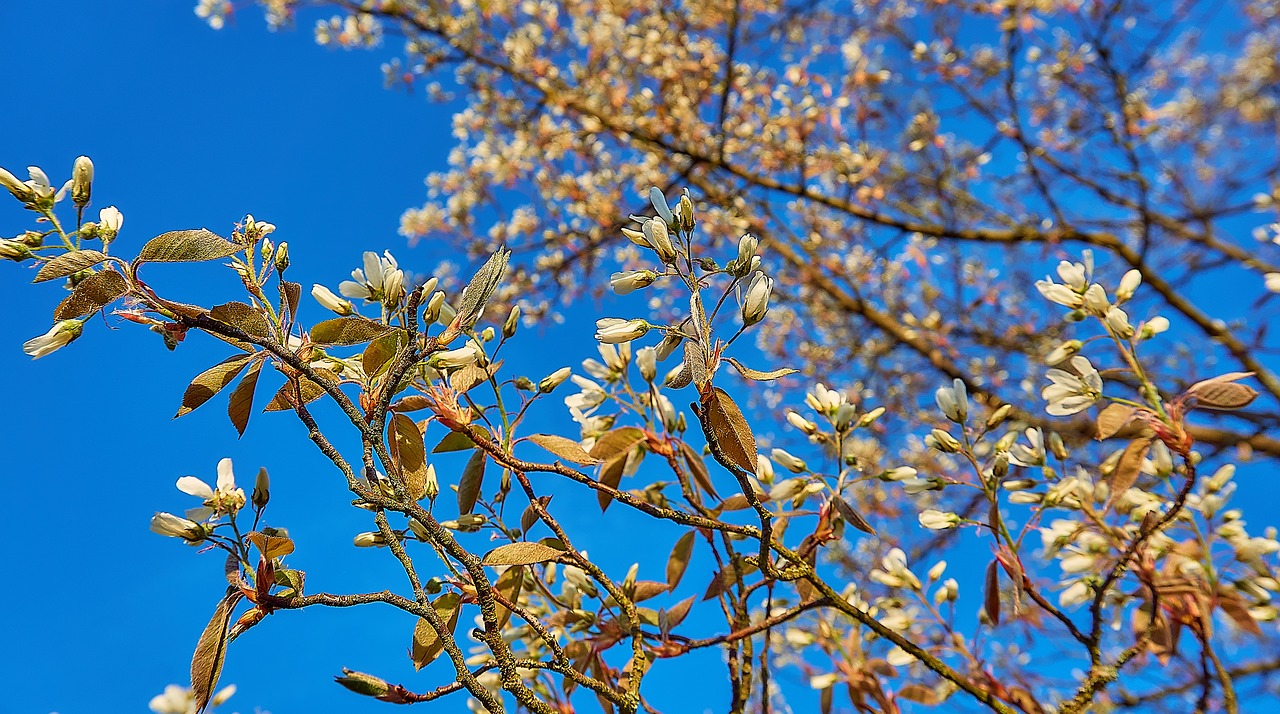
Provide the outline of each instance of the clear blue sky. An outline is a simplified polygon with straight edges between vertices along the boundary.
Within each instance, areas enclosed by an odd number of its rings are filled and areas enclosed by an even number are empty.
[[[353,548],[351,537],[372,526],[368,513],[352,508],[340,477],[312,450],[296,420],[287,414],[255,414],[247,435],[237,442],[219,400],[178,421],[170,421],[188,379],[227,354],[218,344],[198,336],[170,354],[151,333],[127,325],[114,331],[95,319],[75,346],[33,363],[20,350],[21,342],[48,329],[50,312],[63,295],[58,285],[26,286],[27,269],[0,263],[0,292],[9,308],[0,312],[0,369],[5,376],[0,463],[8,474],[11,506],[0,521],[0,537],[10,546],[9,583],[0,599],[8,616],[0,658],[0,714],[146,711],[146,701],[170,682],[186,683],[190,651],[223,589],[220,556],[195,552],[146,530],[152,513],[194,505],[172,483],[187,473],[212,480],[217,460],[230,455],[244,484],[263,465],[274,475],[270,524],[288,527],[300,546],[290,564],[308,571],[308,590],[344,593],[402,587],[403,576],[385,551]],[[122,253],[167,230],[204,226],[225,235],[246,211],[280,226],[277,238],[289,242],[297,280],[335,285],[359,264],[360,251],[390,249],[409,268],[423,272],[447,255],[428,242],[410,249],[396,233],[400,211],[423,200],[422,178],[450,149],[449,110],[382,87],[379,66],[388,53],[330,51],[314,46],[309,29],[272,34],[251,6],[223,32],[212,31],[192,14],[192,0],[0,2],[0,45],[7,55],[0,77],[0,165],[16,173],[35,163],[60,183],[80,153],[95,159],[94,208],[115,204],[125,213]],[[386,712],[390,706],[348,694],[330,681],[342,666],[365,670],[421,691],[453,679],[445,661],[415,675],[407,656],[413,620],[389,608],[277,613],[232,646],[223,680],[240,687],[227,712]],[[664,543],[642,565],[641,578],[660,579],[667,550],[680,531],[625,516],[617,507],[600,519],[593,494],[561,489],[556,506],[578,514],[574,527],[593,532],[592,554],[621,573],[631,561],[624,550],[638,541]],[[725,690],[718,651],[656,665],[647,692],[659,709],[670,712],[722,710]],[[513,346],[531,379],[594,354],[586,323],[527,335]],[[228,300],[236,286],[228,271],[153,265],[153,281],[180,289],[195,301]],[[10,200],[0,200],[0,235],[10,236],[29,226],[30,215]],[[977,592],[986,553],[977,552],[973,563],[952,565],[964,593]],[[702,590],[711,566],[696,560],[678,597]],[[808,689],[794,672],[781,673],[802,704]],[[458,465],[438,460],[444,483]],[[1275,495],[1244,481],[1240,493]],[[307,321],[321,319],[317,307],[308,303]],[[458,697],[440,709],[461,711]]]
[[[217,460],[230,455],[244,484],[264,465],[274,476],[269,523],[288,527],[300,546],[290,562],[308,572],[308,591],[357,592],[403,586],[403,576],[385,551],[351,547],[353,534],[373,527],[368,512],[353,509],[340,477],[311,447],[296,419],[286,414],[255,414],[245,437],[237,442],[218,399],[180,420],[170,421],[188,380],[228,352],[200,335],[169,354],[152,333],[126,325],[114,332],[95,319],[73,347],[32,363],[20,350],[21,342],[48,329],[51,311],[64,294],[56,284],[29,286],[26,268],[4,263],[0,291],[12,308],[0,312],[0,364],[8,377],[0,410],[7,448],[0,457],[16,500],[0,523],[0,536],[11,548],[10,583],[0,598],[8,615],[0,661],[6,687],[0,714],[146,711],[146,702],[170,682],[187,683],[190,652],[223,589],[220,555],[197,553],[147,530],[155,510],[179,512],[195,504],[172,485],[181,474],[213,479]],[[20,174],[32,163],[62,182],[77,154],[91,155],[97,166],[93,210],[115,203],[126,215],[118,251],[133,252],[147,239],[167,230],[203,226],[225,235],[246,211],[280,226],[276,238],[289,241],[296,280],[335,285],[359,264],[361,251],[391,249],[406,267],[424,272],[446,255],[428,242],[411,249],[396,233],[400,211],[422,201],[428,168],[441,165],[450,146],[448,111],[417,96],[383,90],[379,66],[388,53],[330,51],[314,46],[309,29],[271,34],[252,6],[231,27],[216,33],[192,15],[192,1],[150,0],[124,4],[71,1],[0,4],[0,43],[10,58],[0,76],[0,165]],[[413,619],[387,607],[279,613],[232,645],[223,679],[240,687],[227,712],[387,711],[388,705],[349,694],[330,681],[342,666],[371,671],[423,691],[453,679],[443,661],[416,675],[407,657]],[[531,379],[595,354],[590,326],[529,334],[514,346]],[[206,267],[160,266],[151,279],[206,302],[234,298],[235,281],[229,272]],[[592,555],[633,543],[639,524],[614,510],[585,524],[600,537]],[[670,686],[697,658],[658,664],[650,694],[657,703],[688,702],[689,690]],[[0,200],[0,234],[11,236],[30,226],[31,215],[11,200]],[[590,514],[598,513],[594,496],[581,490],[558,495],[556,504]],[[682,589],[701,589],[709,576],[696,561]],[[661,580],[665,546],[640,576]],[[681,532],[660,526],[645,536],[673,543]],[[718,685],[698,699],[709,705],[724,700]],[[719,652],[701,656],[720,681]],[[618,552],[605,560],[623,572],[630,562]],[[323,318],[317,305],[307,304],[310,322]],[[461,710],[458,697],[444,707]]]

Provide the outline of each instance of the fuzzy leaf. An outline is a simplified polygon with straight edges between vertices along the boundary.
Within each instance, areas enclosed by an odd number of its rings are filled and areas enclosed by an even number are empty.
[[[146,242],[134,262],[197,262],[225,258],[243,250],[245,246],[229,241],[206,229],[199,229],[172,231],[160,235]]]
[[[210,702],[223,668],[228,641],[230,620],[235,607],[242,595],[236,588],[229,588],[227,592],[217,606],[213,615],[199,639],[192,658],[191,667],[191,685],[192,693],[198,712],[203,712]]]
[[[252,403],[263,360],[254,359],[248,371],[233,390],[230,396],[228,407],[228,416],[240,436],[244,434],[252,409]]]
[[[666,576],[668,589],[674,590],[684,575],[691,559],[696,533],[695,531],[688,531],[678,539],[669,557],[666,567]]]
[[[415,627],[410,654],[416,671],[435,660],[443,652],[445,640],[439,635],[426,618],[420,618]],[[449,635],[455,630],[461,609],[460,596],[456,593],[445,593],[432,602],[433,607],[444,624]]]
[[[394,435],[392,443],[393,457],[398,460],[409,497],[416,501],[425,497],[427,468],[423,435],[412,418],[402,414],[394,414],[392,418],[392,428]]]
[[[446,453],[460,451],[475,448],[476,444],[466,433],[454,431],[446,434],[436,446],[432,449],[432,453]]]
[[[872,535],[878,535],[877,531],[872,527],[858,511],[841,496],[836,495],[832,497],[832,502],[839,513],[846,523],[863,532]]]
[[[720,499],[715,489],[701,454],[696,451],[683,440],[680,444],[680,451],[697,485],[705,492],[714,499]]]
[[[523,566],[511,566],[506,569],[494,583],[493,588],[510,602],[517,605],[523,585],[524,577]],[[509,620],[512,614],[511,610],[499,604],[497,608],[497,620],[499,628],[503,627]]]
[[[371,377],[379,375],[386,367],[403,346],[407,338],[407,334],[399,329],[372,340],[362,355],[362,366],[365,374]]]
[[[758,451],[754,437],[741,411],[728,394],[718,387],[712,387],[702,393],[702,407],[695,410],[701,422],[705,436],[713,454],[722,465],[754,476],[757,464]]]
[[[264,407],[264,411],[280,411],[294,408],[297,398],[293,382],[286,382],[276,393],[268,404]],[[323,386],[305,377],[298,377],[298,389],[301,395],[301,403],[305,405],[315,401],[325,394],[325,390]],[[332,382],[338,382],[338,376],[327,370],[321,368],[316,370],[317,374]]]
[[[725,360],[735,367],[740,374],[745,378],[755,381],[772,381],[793,374],[798,373],[798,370],[791,368],[782,368],[765,372],[746,367],[737,360],[731,357],[726,357]]]
[[[487,455],[484,451],[477,449],[472,455],[465,466],[460,480],[457,495],[460,515],[472,514],[481,492],[487,461]]]
[[[245,535],[249,541],[256,546],[260,553],[268,559],[278,558],[292,553],[295,549],[295,544],[289,537],[278,535],[272,535],[262,532],[254,531]]]
[[[1229,411],[1241,409],[1251,403],[1259,394],[1257,390],[1244,384],[1236,384],[1238,380],[1253,376],[1254,372],[1233,372],[1196,383],[1187,389],[1184,396],[1194,399],[1196,407],[1214,410]]]
[[[81,317],[96,312],[117,299],[128,291],[128,285],[124,276],[114,270],[106,269],[89,276],[79,283],[70,295],[65,298],[56,308],[54,314],[54,320],[65,320]]]
[[[534,442],[548,451],[564,460],[581,465],[592,465],[601,463],[600,459],[593,457],[577,442],[561,436],[546,434],[537,434],[528,437],[530,441]]]
[[[233,381],[252,357],[251,355],[233,355],[196,376],[189,385],[184,393],[181,406],[174,418],[181,417],[202,405]]]
[[[482,313],[487,303],[505,276],[510,255],[510,251],[505,248],[499,248],[477,272],[462,292],[455,320],[464,331],[473,326]]]
[[[107,256],[99,251],[93,250],[77,250],[64,253],[44,264],[40,269],[32,282],[37,283],[68,276],[80,271],[98,264],[106,260]]]
[[[1133,407],[1117,403],[1113,403],[1102,409],[1097,418],[1097,439],[1102,440],[1115,435],[1130,422],[1137,410]]]
[[[1153,442],[1151,437],[1143,437],[1132,441],[1126,446],[1109,479],[1110,494],[1105,509],[1110,509],[1115,502],[1136,482],[1141,472],[1142,463]]]
[[[361,344],[381,336],[394,329],[363,317],[355,315],[351,315],[322,321],[313,326],[310,333],[311,340],[317,344],[346,346]]]
[[[984,592],[984,599],[983,606],[988,618],[994,627],[1000,623],[1000,608],[999,569],[995,560],[994,560],[989,563],[985,573]]]
[[[212,308],[209,313],[212,318],[233,326],[250,335],[264,338],[269,336],[271,332],[269,324],[263,315],[262,311],[245,303],[237,302],[229,302]]]
[[[481,561],[484,566],[521,566],[554,561],[563,556],[565,552],[537,542],[516,542],[500,546],[486,554]]]

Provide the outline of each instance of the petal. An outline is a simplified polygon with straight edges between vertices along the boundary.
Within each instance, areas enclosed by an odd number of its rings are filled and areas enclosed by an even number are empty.
[[[363,259],[364,263],[364,272],[368,283],[376,288],[381,288],[383,281],[383,273],[381,260],[376,253],[370,251],[364,253]]]
[[[209,507],[202,506],[196,508],[188,509],[184,514],[187,519],[197,522],[201,522],[204,521],[214,514],[214,509]]]
[[[214,493],[212,488],[207,484],[196,477],[192,476],[185,476],[178,479],[176,483],[177,488],[184,493],[204,499],[209,499],[213,497]]]
[[[344,281],[339,284],[339,293],[345,297],[359,299],[365,299],[370,298],[371,294],[367,287],[362,283],[350,281]]]
[[[224,458],[220,460],[217,469],[218,474],[217,483],[217,489],[220,491],[229,491],[235,488],[235,484],[232,460],[229,458]]]

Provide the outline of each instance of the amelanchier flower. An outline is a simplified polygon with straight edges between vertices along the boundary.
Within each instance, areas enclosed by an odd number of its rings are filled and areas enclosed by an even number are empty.
[[[1027,467],[1045,465],[1045,453],[1043,433],[1038,428],[1028,428],[1024,432],[1029,442],[1029,446],[1018,443],[1013,444],[1008,448],[1009,460],[1016,465]]]
[[[649,331],[650,325],[643,319],[602,318],[596,321],[597,329],[595,337],[598,341],[608,344],[618,344],[628,342],[643,336]]]
[[[83,330],[83,323],[78,320],[65,320],[57,323],[45,334],[26,341],[23,346],[23,351],[34,359],[38,359],[54,352],[70,343],[80,336]]]
[[[1070,363],[1078,374],[1055,368],[1048,370],[1047,377],[1053,382],[1042,390],[1042,396],[1048,403],[1046,410],[1050,415],[1063,416],[1074,414],[1084,410],[1098,401],[1101,397],[1103,383],[1097,371],[1083,355],[1077,355],[1071,358]]]
[[[192,520],[164,512],[155,513],[150,522],[150,530],[163,536],[183,538],[189,544],[196,544],[202,542],[205,538],[206,533],[202,525]]]
[[[94,173],[94,164],[88,156],[80,156],[75,161],[73,165],[72,183],[71,190],[73,201],[77,208],[82,208],[90,202],[92,184]]]
[[[646,220],[642,227],[643,234],[650,247],[655,251],[661,261],[668,264],[674,262],[677,255],[674,245],[671,240],[667,223],[660,218],[655,217]]]
[[[149,708],[157,714],[195,714],[197,710],[194,694],[192,690],[172,683],[166,687],[163,693],[152,698],[149,703]],[[214,694],[210,702],[210,707],[218,707],[225,703],[236,691],[236,685],[228,685]]]
[[[770,297],[774,282],[772,278],[758,271],[752,277],[748,284],[741,311],[744,327],[749,327],[760,322],[768,311]]]
[[[610,282],[611,288],[617,295],[626,295],[636,290],[647,287],[656,281],[658,274],[649,270],[636,270],[638,271],[616,272],[611,275]]]
[[[123,224],[123,215],[116,206],[108,206],[99,211],[98,233],[100,238],[105,242],[109,242],[120,230]]]
[[[435,353],[428,358],[428,365],[434,369],[460,368],[476,362],[480,356],[480,352],[474,344],[469,343],[459,348]]]
[[[368,302],[378,302],[382,300],[389,276],[393,287],[397,284],[403,289],[403,276],[394,257],[387,251],[380,257],[370,250],[363,255],[364,268],[353,270],[351,281],[344,281],[339,284],[339,292],[344,296],[355,299],[362,299]],[[399,273],[398,280],[393,273]]]
[[[957,514],[949,512],[945,512],[933,509],[926,509],[919,514],[918,519],[921,525],[926,528],[933,530],[941,530],[953,528],[959,524],[961,519]]]
[[[354,307],[350,301],[343,299],[334,293],[325,286],[318,284],[314,284],[311,293],[313,297],[321,306],[342,316],[350,315],[354,313]]]
[[[558,386],[568,379],[572,372],[571,368],[566,366],[559,369],[539,381],[538,386],[539,391],[544,394],[552,392]]]
[[[218,462],[216,488],[211,487],[206,483],[193,476],[185,476],[178,479],[176,485],[180,491],[202,499],[204,506],[189,510],[186,515],[193,520],[200,521],[215,515],[233,514],[244,506],[247,501],[244,491],[236,486],[232,462],[231,458],[223,458]]]
[[[948,419],[959,424],[963,424],[967,418],[968,406],[967,390],[963,380],[956,378],[951,387],[941,387],[935,393],[935,400],[939,408]]]

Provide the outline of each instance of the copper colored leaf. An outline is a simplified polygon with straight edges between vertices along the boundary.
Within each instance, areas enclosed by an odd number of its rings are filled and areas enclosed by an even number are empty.
[[[279,285],[282,301],[281,313],[287,313],[287,319],[291,321],[296,320],[298,307],[300,301],[302,286],[298,283],[287,281],[281,281]]]
[[[410,654],[416,671],[435,660],[443,652],[445,641],[426,618],[420,618],[415,627]],[[451,636],[457,624],[461,608],[460,597],[457,593],[445,593],[432,602],[432,606],[445,626],[446,634]]]
[[[68,276],[102,262],[108,257],[104,254],[95,250],[77,250],[64,253],[44,264],[40,269],[32,282],[37,283]]]
[[[262,364],[262,360],[254,359],[251,364],[248,371],[233,390],[230,396],[228,407],[228,415],[238,434],[242,436],[246,428],[252,409],[252,403]]]
[[[912,683],[902,686],[895,695],[899,698],[929,706],[934,706],[942,702],[944,698],[932,687],[918,683]]]
[[[537,542],[516,542],[500,546],[486,554],[482,560],[482,564],[488,566],[517,565],[529,565],[553,561],[561,557],[565,552]]]
[[[490,377],[487,370],[475,364],[469,364],[449,374],[449,385],[455,392],[464,393],[484,382]]]
[[[114,270],[106,269],[89,276],[79,283],[70,295],[65,298],[56,308],[54,314],[54,320],[65,320],[81,317],[96,312],[117,299],[128,291],[128,285],[124,276]]]
[[[297,397],[294,382],[290,381],[283,385],[264,408],[264,411],[280,411],[294,408]],[[315,401],[325,394],[325,387],[305,377],[299,377],[297,387],[301,395],[301,403],[305,405]],[[338,381],[338,377],[328,370],[316,369],[317,374],[335,383]]]
[[[600,460],[592,456],[577,442],[564,437],[548,434],[536,434],[529,437],[530,440],[560,458],[579,465],[592,465],[600,463]]]
[[[208,230],[203,228],[168,232],[160,235],[147,242],[140,251],[135,262],[195,262],[219,259],[230,256],[242,250],[244,246],[227,240]]]
[[[230,620],[235,607],[242,596],[240,592],[234,588],[230,588],[218,604],[212,617],[198,640],[191,662],[191,686],[192,694],[198,712],[203,712],[208,705],[218,682],[224,663],[228,641]]]
[[[457,495],[460,515],[471,514],[474,509],[481,492],[487,461],[487,455],[484,451],[477,449],[469,459],[464,468],[459,484]]]
[[[839,513],[846,523],[863,532],[872,535],[878,535],[877,531],[870,525],[860,513],[841,496],[836,495],[832,497],[832,502]]]
[[[667,620],[669,628],[675,628],[684,621],[691,609],[696,599],[696,596],[690,596],[670,608],[667,612]]]
[[[617,491],[626,467],[627,459],[626,454],[616,456],[605,462],[600,471],[599,478],[599,483]],[[603,490],[597,490],[597,499],[602,512],[607,510],[613,499],[612,493]]]
[[[1110,493],[1107,505],[1108,509],[1136,482],[1141,472],[1142,464],[1152,444],[1152,438],[1144,437],[1132,441],[1126,446],[1110,477],[1109,482]]]
[[[719,496],[714,487],[702,456],[683,440],[680,444],[681,453],[697,485],[711,497],[718,500]]]
[[[753,435],[741,411],[728,394],[718,387],[713,387],[702,393],[702,405],[698,413],[706,439],[718,461],[728,468],[735,469],[754,476],[757,465],[757,446]]]
[[[783,368],[764,372],[747,367],[732,357],[726,357],[725,360],[735,367],[744,378],[755,381],[772,381],[798,372],[798,370],[791,368]]]
[[[290,538],[279,535],[271,535],[266,533],[254,531],[247,534],[247,538],[266,558],[271,559],[282,557],[295,551],[295,544]]]
[[[196,376],[184,392],[181,406],[174,418],[181,417],[202,405],[233,381],[252,357],[249,355],[233,355]]]
[[[632,592],[632,598],[633,602],[641,602],[650,599],[668,591],[671,588],[665,583],[644,580],[636,582]]]
[[[311,340],[318,344],[344,346],[362,344],[385,334],[394,329],[360,316],[352,315],[323,321],[313,326],[310,333]]]
[[[1256,636],[1261,636],[1262,632],[1259,626],[1250,613],[1247,604],[1238,592],[1226,587],[1220,587],[1217,596],[1217,605],[1232,621],[1240,630]]]
[[[530,503],[523,512],[521,518],[521,532],[527,534],[539,519],[538,511],[534,508],[534,504]],[[538,497],[538,503],[544,509],[548,506],[553,496],[548,495]]]
[[[523,585],[524,577],[523,566],[511,566],[506,569],[494,583],[493,588],[509,602],[517,605]],[[510,619],[512,612],[504,606],[498,604],[497,611],[498,627],[504,626]]]
[[[386,368],[390,361],[399,351],[407,338],[405,332],[397,330],[383,335],[371,341],[362,355],[362,367],[365,374],[371,377],[379,375]]]
[[[686,372],[700,391],[709,381],[709,374],[707,366],[707,355],[705,350],[696,340],[687,340],[684,346],[684,366],[681,373]],[[672,384],[672,388],[679,388]]]
[[[212,318],[235,327],[252,336],[263,338],[268,337],[271,331],[268,323],[261,310],[241,302],[229,302],[212,308],[209,314]]]
[[[688,531],[678,539],[669,557],[666,567],[666,576],[669,589],[674,590],[686,572],[692,553],[696,532]]]
[[[999,569],[995,560],[989,563],[986,570],[984,588],[984,610],[993,626],[998,625],[1000,621],[1000,601],[999,578]]]
[[[432,450],[432,453],[445,453],[461,451],[475,448],[476,444],[468,435],[462,432],[448,432]]]
[[[409,497],[416,501],[425,496],[427,467],[425,456],[425,447],[422,433],[412,418],[402,414],[393,414],[392,421],[394,457],[399,461],[401,472]]]
[[[405,396],[390,405],[390,409],[397,412],[404,413],[422,410],[430,407],[432,403],[430,399],[423,395],[415,395]]]
[[[613,430],[600,437],[590,451],[590,456],[601,461],[608,461],[620,455],[625,455],[638,443],[647,439],[642,429],[634,427],[622,427]]]
[[[1217,410],[1228,411],[1240,409],[1251,403],[1259,395],[1258,391],[1247,385],[1235,383],[1239,380],[1253,376],[1254,372],[1233,372],[1196,383],[1187,389],[1184,396],[1192,398],[1196,407]]]
[[[1100,412],[1097,419],[1097,439],[1102,440],[1115,435],[1128,424],[1137,410],[1133,407],[1116,403],[1112,403]]]

